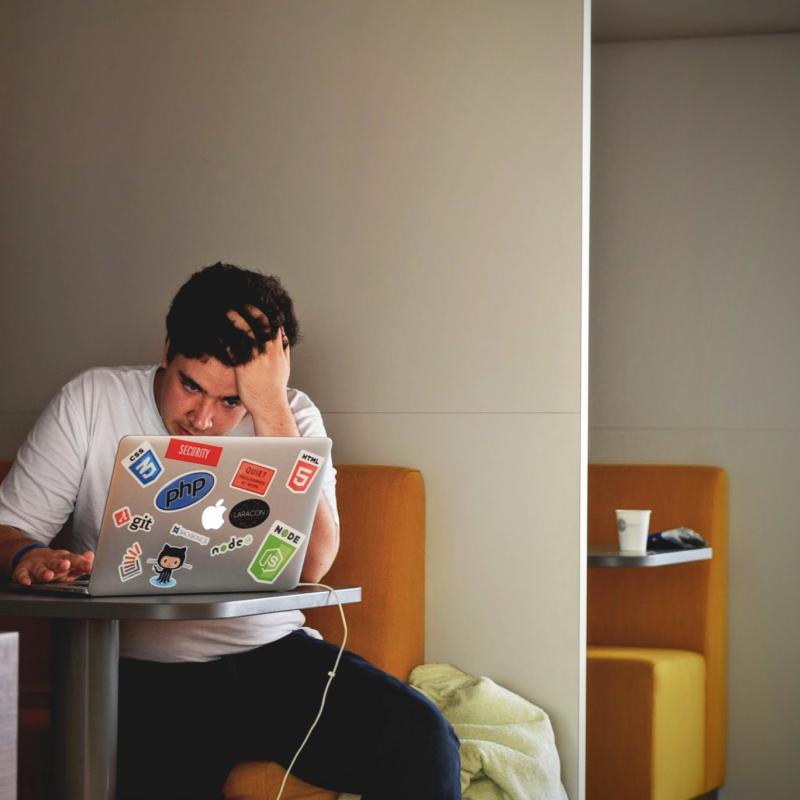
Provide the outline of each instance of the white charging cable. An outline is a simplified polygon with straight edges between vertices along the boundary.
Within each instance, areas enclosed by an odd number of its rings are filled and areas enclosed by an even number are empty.
[[[286,771],[275,800],[281,800],[282,795],[288,778],[295,763],[311,736],[322,715],[329,689],[334,678],[342,655],[346,645],[348,634],[348,628],[342,604],[335,589],[325,584],[311,583],[299,583],[298,586],[305,587],[314,587],[326,589],[334,595],[337,603],[343,627],[343,639],[332,669],[328,673],[328,680],[323,691],[318,713],[308,730],[306,735],[293,757]]]

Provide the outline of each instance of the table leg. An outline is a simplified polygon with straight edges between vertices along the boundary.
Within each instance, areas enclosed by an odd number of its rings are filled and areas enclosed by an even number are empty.
[[[53,708],[54,760],[54,788],[62,800],[114,800],[115,792],[117,745],[119,626],[118,620],[110,619],[54,619]]]

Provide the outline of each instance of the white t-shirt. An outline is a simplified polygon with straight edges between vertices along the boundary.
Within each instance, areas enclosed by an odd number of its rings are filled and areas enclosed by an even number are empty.
[[[46,407],[26,438],[9,473],[0,486],[0,523],[18,528],[35,540],[49,544],[72,514],[71,551],[95,550],[119,438],[125,435],[168,435],[155,402],[153,386],[157,366],[91,369],[68,382]],[[121,621],[120,656],[155,661],[208,661],[225,654],[244,651],[275,640],[303,626],[304,616],[298,610],[230,619],[195,621]],[[305,393],[288,388],[288,401],[301,436],[326,436],[320,412]],[[329,505],[338,526],[335,490],[335,470],[329,463],[324,476],[322,496]],[[254,435],[252,421],[248,415],[229,435]]]

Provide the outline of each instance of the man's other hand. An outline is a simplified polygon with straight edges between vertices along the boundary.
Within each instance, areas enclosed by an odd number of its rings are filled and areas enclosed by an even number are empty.
[[[36,548],[27,553],[19,562],[11,577],[12,581],[24,585],[30,585],[34,583],[45,583],[55,581],[70,581],[93,570],[94,554],[91,550],[79,555],[63,549],[55,550],[48,548]]]

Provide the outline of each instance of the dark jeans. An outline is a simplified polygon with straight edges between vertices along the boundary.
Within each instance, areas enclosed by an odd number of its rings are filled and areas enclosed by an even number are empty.
[[[162,663],[124,659],[120,660],[118,798],[219,800],[228,771],[238,762],[269,760],[287,766],[317,713],[322,692],[338,648],[298,630],[280,640],[248,652],[205,663]],[[293,770],[293,774],[316,786],[363,795],[365,800],[455,800],[460,798],[460,766],[457,738],[439,710],[422,695],[346,650],[330,689],[322,717]]]

